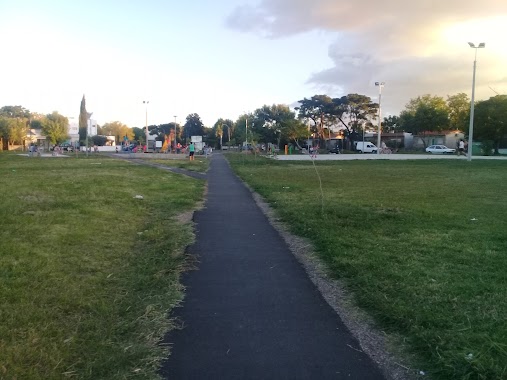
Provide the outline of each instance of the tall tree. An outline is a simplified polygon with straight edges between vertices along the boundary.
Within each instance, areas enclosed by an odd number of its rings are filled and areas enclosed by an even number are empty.
[[[317,133],[321,138],[325,138],[326,132],[336,121],[339,110],[337,102],[334,102],[332,98],[327,95],[314,95],[309,99],[305,98],[299,101],[299,106],[295,108],[298,112],[298,118],[311,122],[311,128],[312,132]]]
[[[442,97],[427,95],[426,95],[411,99],[409,103],[406,105],[406,109],[401,112],[400,117],[400,124],[405,131],[411,133],[415,136],[420,137],[424,145],[426,144],[425,139],[423,138],[426,132],[441,131],[449,128],[449,110],[446,102]]]
[[[389,117],[384,117],[384,119],[381,125],[382,125],[382,131],[385,132],[398,132],[402,131],[400,124],[399,117],[394,115],[390,115]]]
[[[270,106],[266,105],[254,111],[254,119],[252,128],[259,137],[259,142],[270,143],[276,142],[279,148],[283,142],[283,144],[296,140],[302,136],[299,133],[303,124],[300,120],[297,124],[295,114],[287,105],[279,104],[274,104]],[[304,127],[305,133],[306,136],[306,127]]]
[[[150,135],[152,135],[156,136],[156,140],[163,141],[168,137],[171,136],[171,139],[172,143],[175,136],[175,132],[177,124],[174,122],[169,122],[169,123],[157,125],[150,126],[148,127]]]
[[[347,117],[349,121],[348,125],[344,123],[349,135],[351,135],[355,132],[358,133],[364,129],[369,121],[371,124],[371,119],[375,119],[378,114],[378,104],[372,102],[370,96],[355,94],[350,94],[338,99],[334,99],[336,106],[336,108],[342,110]]]
[[[138,142],[144,142],[145,138],[145,131],[144,127],[142,128],[134,127],[132,130],[134,136],[133,139],[134,140]]]
[[[247,141],[250,143],[258,140],[258,136],[255,135],[254,128],[255,127],[253,114],[244,114],[240,115],[234,124],[232,139],[237,143],[241,143]]]
[[[234,129],[235,125],[234,121],[227,119],[219,118],[215,123],[213,127],[217,136],[220,136],[222,143],[230,143],[231,140],[234,133]],[[222,130],[221,134],[217,131]]]
[[[86,108],[86,104],[85,95],[83,95],[82,100],[80,105],[79,124],[79,138],[81,142],[85,142],[87,140],[88,130],[88,122],[89,118],[91,115],[87,112]]]
[[[184,127],[185,140],[190,139],[192,135],[193,136],[204,136],[205,134],[204,125],[201,120],[200,116],[196,113],[192,113],[194,114],[190,114],[186,117],[186,121]]]
[[[447,103],[449,111],[449,125],[451,129],[456,130],[462,131],[466,133],[468,130],[469,125],[470,107],[470,100],[465,93],[458,93],[458,94],[447,97]]]
[[[4,142],[10,145],[17,144],[22,144],[25,139],[27,135],[28,130],[28,126],[27,119],[23,118],[15,117],[10,117],[0,116],[0,136]]]
[[[0,109],[0,138],[2,143],[0,144],[3,148],[7,148],[10,143],[10,145],[17,144],[23,144],[26,138],[30,122],[30,118],[31,114],[30,111],[21,106],[5,106]]]
[[[474,130],[474,138],[483,142],[491,141],[496,154],[498,154],[499,145],[502,140],[507,138],[507,95],[498,95],[487,100],[479,102],[475,107],[475,112],[474,125],[476,126]]]
[[[115,136],[116,142],[118,143],[123,142],[126,135],[128,141],[134,138],[134,134],[131,128],[124,124],[118,121],[109,122],[104,124],[100,129],[101,134],[111,136]]]
[[[224,120],[221,118],[214,123],[213,130],[216,137],[218,137],[219,141],[219,144],[220,148],[222,147],[223,143],[224,125]]]
[[[68,133],[69,120],[55,111],[51,114],[46,115],[46,118],[42,120],[42,132],[49,140],[53,144],[58,144],[63,142],[69,138]]]
[[[9,118],[23,118],[27,119],[31,116],[30,111],[25,108],[21,106],[3,106],[0,110],[0,116],[3,116]]]

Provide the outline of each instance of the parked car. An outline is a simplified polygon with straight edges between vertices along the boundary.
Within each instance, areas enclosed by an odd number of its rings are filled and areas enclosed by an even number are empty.
[[[68,143],[62,143],[64,144],[60,144],[60,148],[61,147],[63,151],[73,152],[74,150],[74,146],[72,144]]]
[[[426,148],[426,152],[428,153],[437,154],[451,154],[455,153],[456,149],[448,148],[447,146],[443,145],[431,145]]]
[[[377,153],[377,147],[373,144],[369,142],[363,141],[358,141],[360,142],[356,142],[356,150],[361,153]]]
[[[74,146],[72,144],[68,143],[62,143],[57,146],[61,149],[61,151],[73,152],[74,150]],[[56,146],[55,146],[50,149],[52,152]]]

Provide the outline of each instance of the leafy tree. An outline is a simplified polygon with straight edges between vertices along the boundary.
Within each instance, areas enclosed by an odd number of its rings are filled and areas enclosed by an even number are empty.
[[[425,139],[423,138],[426,132],[446,130],[449,126],[449,110],[445,101],[442,97],[427,95],[426,95],[411,99],[407,105],[405,110],[401,112],[399,120],[402,127],[405,131],[411,133],[415,136],[419,136],[423,142],[424,145],[426,145]]]
[[[0,109],[0,116],[3,116],[9,118],[18,118],[27,119],[31,116],[30,111],[21,106],[5,106],[1,108]]]
[[[144,128],[142,128],[134,127],[133,129],[132,127],[133,136],[133,140],[136,141],[140,142],[144,142],[145,138],[145,133]]]
[[[205,135],[204,125],[201,120],[199,115],[196,113],[192,113],[194,114],[190,114],[186,117],[186,121],[183,128],[184,130],[185,140],[189,140],[193,136],[201,136]]]
[[[2,143],[0,144],[4,149],[10,144],[23,144],[26,138],[31,114],[30,111],[21,106],[5,106],[0,109],[0,138]]]
[[[226,128],[226,131],[225,136],[227,136],[227,142],[230,143],[231,139],[234,134],[235,122],[230,119],[225,119],[225,120],[222,126]]]
[[[402,130],[401,126],[400,125],[400,120],[398,116],[390,115],[392,116],[386,117],[385,117],[383,122],[381,124],[383,133],[384,132],[401,132]]]
[[[314,95],[309,99],[305,98],[299,101],[300,106],[295,109],[298,110],[298,117],[304,120],[312,122],[311,131],[322,138],[325,138],[325,129],[329,129],[336,121],[337,117],[343,113],[339,103],[326,95]]]
[[[468,131],[469,124],[470,110],[470,100],[465,93],[458,93],[458,94],[447,97],[447,102],[449,113],[449,125],[451,129],[466,132]]]
[[[498,95],[487,100],[479,102],[475,107],[474,128],[474,138],[482,141],[487,144],[488,140],[493,142],[493,147],[495,151],[495,154],[498,154],[499,145],[501,141],[507,137],[507,95]]]
[[[378,117],[378,104],[372,102],[370,97],[358,94],[350,94],[338,99],[334,99],[337,108],[341,110],[342,114],[340,117],[344,114],[348,117],[349,123],[348,125],[344,123],[349,136],[354,135],[354,132],[358,133],[363,131],[368,122],[371,124],[370,119]]]
[[[36,113],[31,113],[29,124],[29,127],[33,129],[39,129],[39,131],[42,127],[42,121],[46,116],[42,114]]]
[[[128,140],[132,140],[134,136],[133,130],[126,125],[118,121],[114,121],[104,124],[100,129],[100,134],[105,135],[111,136],[115,136],[115,139],[117,143],[124,141],[124,138],[126,135]]]
[[[172,136],[171,139],[175,138],[174,137],[177,124],[173,122],[169,122],[171,123],[162,124],[154,126],[150,126],[148,127],[150,135],[154,135],[157,136],[155,140],[164,141],[167,136]]]
[[[289,119],[284,121],[281,125],[281,134],[290,142],[294,142],[301,150],[300,140],[305,140],[308,136],[308,129],[306,124],[300,120],[295,118]]]
[[[25,118],[15,117],[10,117],[0,116],[0,136],[4,142],[11,145],[16,144],[22,144],[26,137],[28,130],[27,120]]]
[[[86,108],[86,104],[85,95],[83,95],[82,100],[80,105],[79,124],[79,138],[81,142],[85,143],[87,139],[88,135],[88,121],[91,116],[91,114],[87,112]]]
[[[215,123],[213,126],[213,131],[212,133],[217,137],[219,142],[219,145],[221,148],[223,144],[224,130],[229,128],[226,124],[225,120],[221,118],[219,118]]]
[[[58,144],[63,142],[69,138],[68,133],[68,128],[69,122],[67,118],[55,111],[51,114],[49,114],[43,119],[41,124],[42,128],[42,132],[49,140],[53,145]]]
[[[204,131],[203,140],[208,146],[216,147],[218,143],[217,138],[215,131],[215,129],[211,127],[204,127]]]
[[[271,143],[276,141],[279,147],[283,144],[293,141],[299,146],[298,139],[307,136],[307,128],[304,123],[296,119],[295,113],[286,105],[280,104],[274,104],[270,106],[265,105],[254,112],[254,119],[252,127],[252,131],[259,136],[259,142]]]
[[[215,135],[220,143],[220,146],[225,143],[229,144],[233,136],[235,128],[235,124],[233,120],[227,119],[219,118],[213,126],[211,133]]]
[[[221,148],[223,144],[223,124],[219,124],[214,126],[215,136],[219,138],[220,146]]]
[[[28,110],[21,106],[5,106],[0,109],[0,139],[1,141],[0,146],[3,148],[7,148],[10,143],[10,145],[17,144],[23,144],[27,135],[30,122],[31,113]]]
[[[254,116],[251,114],[244,114],[239,116],[237,120],[234,124],[232,139],[238,142],[242,142],[247,141],[250,143],[254,141],[258,141],[258,136],[254,136],[253,128],[255,127],[254,120]],[[247,122],[248,124],[248,130],[247,127]],[[247,137],[248,132],[248,139]]]
[[[93,144],[98,146],[102,146],[106,145],[107,141],[107,137],[103,135],[96,135],[91,137],[91,140]]]

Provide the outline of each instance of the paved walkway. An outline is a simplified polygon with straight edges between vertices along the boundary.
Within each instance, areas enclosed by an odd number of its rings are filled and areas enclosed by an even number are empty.
[[[218,154],[213,157],[208,175],[209,183],[206,208],[195,214],[197,241],[188,251],[199,256],[198,270],[188,272],[183,279],[186,290],[186,297],[182,307],[176,310],[176,316],[185,324],[183,329],[173,331],[165,340],[172,345],[172,353],[160,372],[167,379],[376,379],[384,378],[371,360],[363,353],[355,340],[309,279],[304,270],[291,253],[285,243],[255,203],[249,191],[232,172],[222,155]]]

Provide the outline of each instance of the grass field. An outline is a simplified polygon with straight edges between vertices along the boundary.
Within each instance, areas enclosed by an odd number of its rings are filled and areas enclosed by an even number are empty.
[[[481,161],[470,162],[453,160],[316,162],[315,167],[309,162],[281,162],[231,153],[228,158],[236,172],[269,202],[294,233],[311,239],[322,259],[326,262],[334,277],[342,279],[354,295],[358,305],[368,311],[383,330],[401,335],[416,359],[412,366],[426,372],[427,378],[440,379],[507,379],[507,162]],[[323,182],[321,192],[318,174]]]
[[[202,172],[206,172],[209,166],[209,159],[204,158],[197,155],[194,161],[189,161],[188,157],[176,160],[176,159],[163,160],[157,159],[153,159],[148,161],[148,162],[160,164],[170,167],[179,168],[191,171]]]
[[[154,168],[144,167],[105,157],[79,158],[30,158],[9,154],[0,154],[0,344],[0,379],[155,379],[160,358],[167,357],[167,349],[157,344],[171,325],[166,312],[181,299],[182,290],[179,284],[179,274],[184,264],[184,248],[193,238],[191,225],[176,221],[176,216],[192,209],[203,196],[204,182]]]

